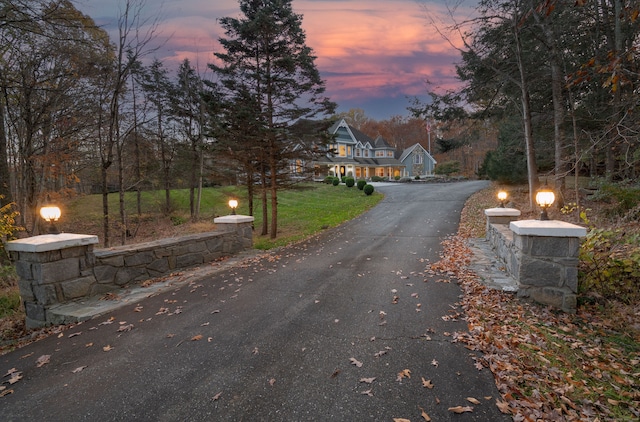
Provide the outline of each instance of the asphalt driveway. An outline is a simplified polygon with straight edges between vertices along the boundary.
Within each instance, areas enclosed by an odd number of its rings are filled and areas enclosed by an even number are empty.
[[[489,369],[477,369],[475,355],[456,340],[456,334],[467,329],[457,302],[461,293],[455,281],[424,272],[429,262],[438,261],[441,239],[457,230],[460,212],[467,196],[487,185],[480,181],[445,184],[402,184],[376,187],[387,196],[378,206],[351,222],[298,245],[249,259],[236,267],[183,285],[178,290],[162,293],[64,331],[1,357],[0,362],[4,385],[14,393],[0,397],[0,414],[4,421],[46,420],[53,421],[392,421],[395,417],[421,422],[423,411],[434,421],[451,420],[506,421],[512,419],[500,413],[494,403],[499,396]],[[10,386],[11,372],[20,371],[22,377]],[[468,412],[457,414],[448,408],[459,408]]]

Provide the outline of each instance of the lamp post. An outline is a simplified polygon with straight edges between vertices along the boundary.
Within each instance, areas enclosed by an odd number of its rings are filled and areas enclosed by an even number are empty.
[[[500,208],[505,208],[505,202],[508,196],[507,192],[502,190],[503,191],[498,192],[497,196],[500,201]]]
[[[236,215],[236,209],[238,206],[238,202],[236,199],[233,199],[229,200],[228,204],[231,209],[231,215]]]
[[[57,222],[61,216],[61,212],[60,208],[54,205],[48,205],[43,206],[40,210],[40,214],[43,219],[49,224],[48,230],[48,234],[58,234],[60,233],[54,223]]]
[[[550,220],[547,213],[547,209],[552,205],[555,200],[555,196],[554,192],[550,189],[546,185],[538,191],[536,195],[536,202],[542,209],[539,220],[543,221]]]

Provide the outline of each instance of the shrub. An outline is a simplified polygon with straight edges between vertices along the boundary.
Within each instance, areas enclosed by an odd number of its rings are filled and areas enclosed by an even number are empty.
[[[334,176],[327,176],[325,177],[323,182],[327,184],[332,184],[334,179]]]
[[[350,177],[346,177],[348,178],[345,178],[345,183],[348,188],[353,187],[355,185],[355,181],[354,178]]]
[[[385,180],[385,178],[384,177],[376,176],[372,176],[371,179],[372,182],[380,182]]]
[[[10,240],[14,238],[14,232],[25,230],[16,224],[16,219],[19,215],[19,212],[15,211],[14,207],[15,203],[10,203],[0,208],[0,264],[7,262],[9,262],[7,254],[4,248],[4,240]],[[4,198],[1,194],[0,198]]]
[[[601,229],[591,228],[581,246],[579,256],[580,261],[579,270],[579,285],[581,293],[594,293],[606,299],[617,299],[628,304],[638,300],[640,296],[637,286],[640,285],[640,233],[626,234],[624,228],[612,229]]]
[[[635,207],[640,203],[640,187],[626,186],[622,184],[603,183],[599,188],[597,192],[592,199],[603,201],[603,202],[613,204],[614,208],[610,210],[609,214],[612,216],[622,216]]]
[[[416,175],[415,178],[415,180],[420,180],[420,176],[418,175]]]
[[[364,186],[368,183],[364,180],[358,180],[357,183],[357,187],[359,190],[363,190]]]
[[[393,177],[395,178],[394,179],[397,181],[401,179],[401,176],[397,175]]]
[[[336,186],[340,184],[340,179],[338,177],[334,177],[332,182],[333,186]]]
[[[448,176],[460,171],[460,162],[453,160],[449,161],[443,163],[436,166],[434,173],[438,175],[444,175]]]
[[[370,195],[374,192],[374,186],[370,184],[366,184],[363,189],[364,193],[369,196]]]
[[[186,223],[187,220],[183,217],[174,215],[172,216],[170,216],[170,221],[171,219],[173,225],[176,226],[182,225],[182,224]]]

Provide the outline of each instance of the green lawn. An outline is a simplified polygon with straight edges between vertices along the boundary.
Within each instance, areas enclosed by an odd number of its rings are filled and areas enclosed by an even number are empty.
[[[334,186],[322,183],[301,183],[290,189],[278,191],[278,236],[274,241],[267,236],[259,236],[262,224],[262,204],[258,193],[254,199],[254,211],[256,234],[254,238],[254,246],[259,249],[267,249],[288,244],[314,234],[326,228],[336,226],[357,216],[377,204],[384,197],[378,193],[368,196],[356,187],[347,188],[344,184]],[[81,228],[84,233],[102,235],[102,195],[87,195],[70,200],[63,205],[63,218],[67,223],[61,222],[61,228],[66,231],[72,231],[67,227]],[[249,215],[246,187],[227,186],[203,189],[201,203],[200,220],[210,221],[216,216],[229,214],[228,199],[235,198],[239,200],[238,214]],[[189,222],[189,191],[185,189],[171,190],[171,220],[177,225]],[[164,202],[164,191],[142,192],[141,202],[142,218],[151,221],[160,217]],[[126,213],[132,218],[137,218],[136,200],[134,191],[125,194]],[[119,204],[119,194],[109,194],[110,213],[112,221],[118,220]],[[112,233],[113,238],[117,238],[117,233]]]

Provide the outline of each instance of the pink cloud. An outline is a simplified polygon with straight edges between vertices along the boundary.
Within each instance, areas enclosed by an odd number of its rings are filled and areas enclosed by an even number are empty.
[[[316,63],[327,85],[327,93],[333,100],[366,101],[371,98],[426,95],[426,79],[443,88],[450,88],[456,85],[454,63],[459,60],[459,53],[429,25],[429,19],[447,19],[441,4],[443,0],[429,3],[429,10],[425,10],[425,4],[412,0],[297,0],[292,3],[295,12],[303,15],[302,25],[307,37],[307,42],[317,57]],[[217,39],[224,34],[217,19],[226,16],[241,17],[237,0],[183,0],[178,2],[164,2],[160,15],[160,39],[170,37],[156,54],[170,69],[187,57],[202,72],[206,72],[206,64],[214,60],[213,51],[219,48]],[[101,0],[85,0],[79,7],[102,23],[110,16],[114,22],[119,10],[112,3]],[[162,0],[147,0],[148,13],[156,13]],[[452,42],[460,46],[460,39],[452,35]],[[469,8],[459,12],[469,13]]]

